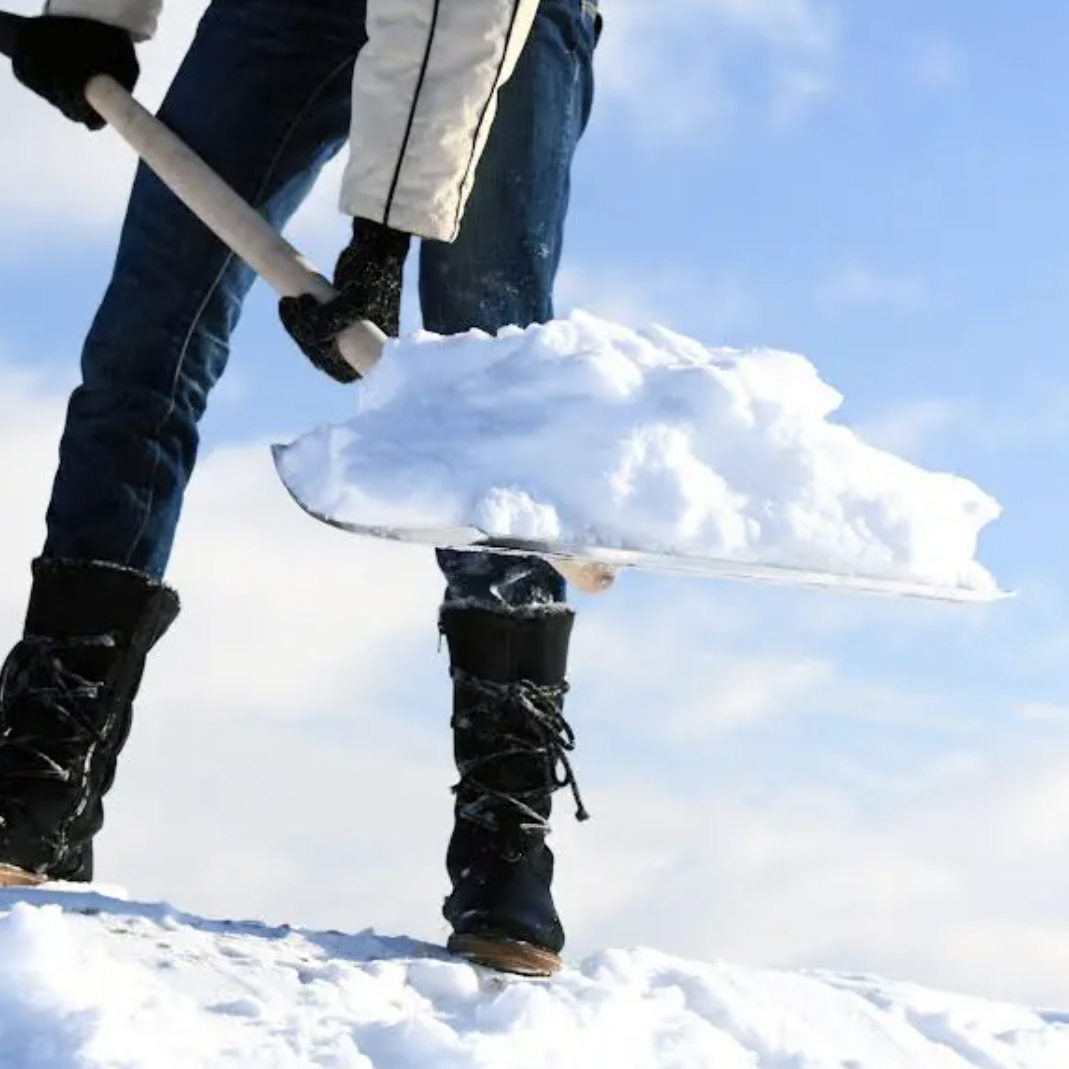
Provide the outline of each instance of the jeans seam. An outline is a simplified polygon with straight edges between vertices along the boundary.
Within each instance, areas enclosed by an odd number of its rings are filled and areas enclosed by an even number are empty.
[[[165,413],[152,431],[152,465],[148,480],[148,494],[141,523],[125,555],[124,562],[128,564],[144,536],[155,503],[157,479],[162,453],[159,437],[161,431],[174,414],[178,384],[181,379],[192,338],[203,317],[206,307],[217,291],[223,278],[237,255],[229,248],[222,264],[197,308],[180,348]],[[255,202],[260,200],[295,132],[313,105],[322,95],[326,87],[353,61],[354,57],[348,57],[333,69],[314,89],[283,133],[276,150],[269,162],[255,195]]]

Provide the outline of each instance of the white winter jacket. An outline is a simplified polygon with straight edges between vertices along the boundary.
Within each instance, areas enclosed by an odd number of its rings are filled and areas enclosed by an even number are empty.
[[[540,0],[367,0],[367,43],[361,51],[354,72],[350,152],[342,184],[340,207],[345,214],[367,218],[422,237],[452,241],[456,236],[496,109],[498,91],[511,75],[529,33]],[[46,0],[46,14],[88,17],[127,28],[140,41],[154,35],[163,0]]]

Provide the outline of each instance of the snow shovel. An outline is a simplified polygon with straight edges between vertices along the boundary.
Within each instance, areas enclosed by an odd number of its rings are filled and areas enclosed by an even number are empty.
[[[588,594],[608,590],[621,569],[651,570],[700,577],[739,580],[953,602],[984,602],[1007,596],[1004,591],[984,591],[847,572],[830,572],[781,564],[651,552],[492,536],[474,526],[407,528],[349,521],[317,511],[288,480],[283,459],[289,446],[272,446],[275,468],[292,498],[310,516],[335,528],[367,536],[441,547],[537,556],[547,559],[570,584]],[[110,77],[97,76],[88,83],[85,94],[93,107],[207,227],[261,276],[279,295],[311,294],[323,302],[336,294],[330,283],[185,144]],[[340,353],[363,378],[373,371],[381,356],[387,337],[371,322],[357,322],[337,337]],[[10,56],[22,16],[0,12],[0,53]]]
[[[310,294],[325,303],[337,292],[303,255],[290,244],[167,127],[141,105],[111,77],[97,76],[89,81],[85,92],[88,102],[158,176],[208,228],[262,277],[281,296]],[[545,557],[569,583],[585,593],[600,593],[612,585],[616,573],[603,561],[578,559],[549,546],[525,551]],[[387,337],[371,322],[356,322],[336,338],[340,353],[362,378],[368,375],[379,361]],[[11,57],[19,25],[25,16],[0,11],[0,53]],[[448,547],[446,540],[453,531],[433,532],[430,543]],[[287,489],[302,508],[317,519],[327,521],[306,506],[287,484]],[[402,539],[400,533],[370,529],[363,533]],[[467,532],[459,532],[461,548],[472,544]],[[284,447],[275,446],[273,452],[277,467]]]

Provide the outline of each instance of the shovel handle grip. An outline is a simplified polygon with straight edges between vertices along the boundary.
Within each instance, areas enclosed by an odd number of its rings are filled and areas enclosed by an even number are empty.
[[[608,590],[615,582],[616,572],[608,565],[599,562],[572,560],[551,560],[550,562],[563,578],[581,592],[588,595],[602,593]]]

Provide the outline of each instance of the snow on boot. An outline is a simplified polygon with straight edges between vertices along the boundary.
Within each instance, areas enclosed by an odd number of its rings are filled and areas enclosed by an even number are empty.
[[[111,564],[41,559],[33,563],[33,582],[23,639],[12,649],[0,673],[0,885],[35,884],[47,880],[90,881],[93,874],[92,839],[104,822],[102,799],[113,783],[117,758],[130,730],[133,700],[139,687],[147,654],[176,618],[180,604],[174,591],[139,572]]]
[[[443,914],[453,929],[447,948],[473,962],[508,972],[546,976],[560,969],[565,936],[551,893],[555,857],[546,843],[553,791],[570,786],[580,820],[587,819],[566,754],[574,748],[574,734],[562,715],[567,657],[575,613],[561,605],[530,610],[499,610],[445,604],[441,611],[440,630],[448,642],[454,686],[454,754],[460,778],[455,787],[455,825],[445,860],[453,889],[443,905]]]

